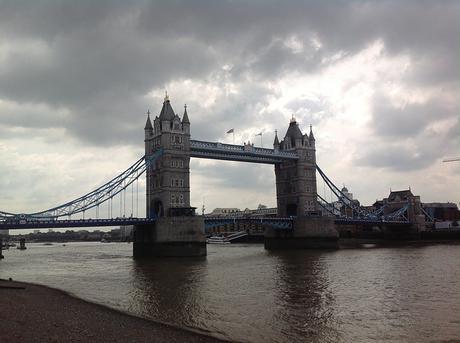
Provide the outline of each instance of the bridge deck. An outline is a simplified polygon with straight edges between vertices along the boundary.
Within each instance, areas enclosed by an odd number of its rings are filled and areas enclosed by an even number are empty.
[[[223,160],[271,164],[281,163],[288,160],[298,160],[298,155],[292,152],[276,151],[273,149],[261,148],[250,145],[236,145],[213,142],[200,141],[196,140],[190,140],[191,150],[191,157]]]
[[[86,227],[103,227],[112,226],[135,225],[154,223],[156,219],[144,218],[117,218],[115,219],[88,219],[66,220],[44,221],[37,221],[22,223],[0,223],[0,229],[7,229],[9,230],[22,229],[55,228]]]
[[[0,229],[9,229],[7,230],[24,229],[53,228],[82,227],[103,227],[112,226],[135,225],[154,223],[157,220],[154,218],[117,218],[113,219],[86,219],[66,220],[44,221],[34,221],[23,223],[16,223],[0,222]],[[293,229],[293,218],[268,217],[254,218],[234,217],[236,218],[222,217],[207,217],[205,220],[205,227],[211,227],[240,222],[265,224],[271,226],[276,229]],[[336,225],[349,225],[364,224],[377,225],[386,224],[400,226],[410,225],[413,223],[402,221],[385,221],[373,220],[336,218],[334,221]]]

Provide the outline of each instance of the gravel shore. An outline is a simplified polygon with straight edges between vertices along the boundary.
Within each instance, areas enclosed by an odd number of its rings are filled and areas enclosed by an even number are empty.
[[[0,342],[4,343],[37,342],[192,342],[222,342],[216,338],[158,323],[132,316],[95,304],[76,298],[62,291],[38,285],[4,280],[0,280]]]

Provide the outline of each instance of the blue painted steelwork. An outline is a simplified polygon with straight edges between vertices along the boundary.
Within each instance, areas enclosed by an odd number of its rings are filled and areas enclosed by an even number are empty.
[[[387,221],[391,221],[395,220],[397,221],[401,219],[403,219],[407,222],[409,221],[406,215],[409,207],[409,202],[402,207],[393,212],[382,216],[383,220]]]
[[[265,218],[243,218],[239,217],[231,218],[219,218],[221,217],[211,218],[209,217],[204,219],[205,225],[205,230],[207,230],[227,224],[244,223],[252,223],[265,225],[270,227],[276,230],[293,230],[293,218],[277,218],[273,217]]]
[[[82,227],[104,227],[126,225],[134,225],[147,224],[155,222],[157,218],[128,218],[90,219],[62,220],[34,221],[32,221],[21,223],[8,223],[8,222],[0,224],[0,229],[6,229],[11,230],[43,228],[59,228]]]
[[[344,205],[352,209],[354,214],[356,212],[359,218],[366,218],[375,220],[378,217],[373,216],[373,214],[363,209],[359,206],[354,205],[353,200],[349,198],[333,183],[321,169],[317,164],[316,168],[318,172],[323,179],[326,184],[329,188],[337,197],[340,202]]]
[[[366,218],[367,219],[347,218],[336,218],[335,220],[334,218],[334,223],[338,225],[346,225],[359,224],[363,224],[380,225],[388,223],[388,224],[400,226],[407,226],[412,224],[408,221],[394,220],[386,220],[382,219],[378,220],[374,220]]]
[[[384,214],[385,206],[374,212],[369,212],[363,209],[359,206],[354,205],[352,199],[348,198],[326,175],[317,165],[316,167],[319,173],[328,187],[337,197],[339,202],[340,202],[345,206],[351,209],[353,214],[357,212],[357,216],[348,217],[335,214],[334,212],[334,207],[318,194],[317,193],[318,204],[335,218],[335,222],[339,224],[362,223],[372,223],[379,224],[387,222],[396,223],[409,223],[409,220],[407,216],[407,211],[409,207],[409,203],[405,204],[404,206],[389,214]]]
[[[338,215],[334,213],[333,209],[334,207],[318,194],[317,195],[318,201],[318,205],[328,212],[330,214],[335,217],[338,217]]]
[[[147,159],[142,157],[122,173],[108,182],[89,193],[76,199],[59,206],[44,211],[27,214],[18,214],[0,211],[0,228],[10,229],[25,228],[47,228],[87,226],[111,226],[153,222],[155,218],[146,219],[142,218],[93,219],[83,220],[58,220],[62,217],[84,212],[101,204],[111,199],[116,195],[123,191],[143,174],[163,154],[164,150],[160,149]],[[300,157],[295,153],[255,147],[251,145],[237,145],[191,140],[191,157],[273,164],[281,163],[287,161],[296,161]],[[351,218],[346,218],[335,215],[333,206],[317,194],[319,207],[320,206],[335,217],[336,223],[380,223],[390,221],[394,223],[407,223],[408,219],[406,215],[409,204],[392,213],[384,215],[384,208],[371,213],[354,204],[326,175],[317,165],[317,171],[331,190],[343,205],[351,209],[358,216]],[[293,218],[240,218],[205,218],[205,225],[206,229],[220,226],[229,223],[243,222],[250,223],[258,223],[282,230],[293,230]],[[425,211],[425,215],[429,217]]]
[[[248,162],[270,164],[274,164],[281,163],[285,161],[295,161],[299,158],[297,154],[293,152],[288,152],[271,149],[255,147],[251,145],[236,145],[213,142],[200,141],[196,140],[190,140],[191,152],[191,157],[205,158],[212,159]]]
[[[434,222],[434,218],[422,207],[421,206],[421,210],[423,214],[424,214],[426,219],[428,219],[429,222]]]
[[[76,199],[59,206],[43,211],[27,214],[17,214],[5,212],[0,212],[0,228],[5,228],[10,225],[24,225],[29,227],[29,224],[36,225],[35,227],[43,227],[39,224],[47,221],[54,222],[58,222],[60,217],[68,216],[69,217],[74,214],[81,213],[98,206],[111,199],[116,195],[123,191],[142,175],[163,153],[163,149],[160,149],[147,159],[144,156],[123,172],[108,182],[94,190]]]

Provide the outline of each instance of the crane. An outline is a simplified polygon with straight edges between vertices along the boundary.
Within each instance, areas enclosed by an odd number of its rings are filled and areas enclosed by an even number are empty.
[[[460,161],[460,157],[456,157],[458,158],[454,158],[444,159],[443,162],[449,162]]]

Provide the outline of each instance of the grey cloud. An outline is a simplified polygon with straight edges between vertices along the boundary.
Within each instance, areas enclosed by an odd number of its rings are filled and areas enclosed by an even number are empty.
[[[427,153],[427,151],[423,150],[414,151],[404,146],[400,146],[382,142],[380,146],[365,147],[365,153],[355,160],[358,165],[382,168],[386,168],[398,171],[405,171],[422,169],[430,165],[435,158],[436,160],[436,154],[432,151]]]
[[[381,95],[375,95],[373,116],[370,125],[374,132],[374,145],[360,147],[360,154],[355,155],[354,161],[360,165],[389,169],[399,171],[419,170],[430,166],[435,163],[439,163],[441,159],[447,156],[458,153],[460,144],[460,118],[456,107],[440,98],[433,98],[422,104],[408,104],[402,107],[396,107],[391,104],[389,99]],[[441,122],[436,129],[429,126]]]
[[[415,136],[419,134],[431,123],[455,115],[454,110],[448,106],[445,105],[441,99],[430,99],[427,103],[419,104],[408,104],[402,107],[396,107],[391,104],[389,99],[382,95],[378,95],[374,97],[373,103],[374,107],[372,117],[372,127],[377,135],[385,137],[394,137],[405,138]]]
[[[288,109],[295,115],[296,119],[304,125],[310,124],[315,125],[322,121],[326,117],[332,118],[335,114],[330,111],[330,104],[324,97],[320,96],[315,99],[306,97],[293,100],[286,104],[287,109]]]
[[[264,109],[268,104],[269,98],[274,93],[266,86],[261,84],[255,85],[251,83],[241,83],[239,94],[235,94],[223,95],[219,97],[214,105],[206,109],[197,104],[192,104],[189,114],[192,125],[192,134],[196,139],[211,140],[217,140],[222,139],[225,134],[230,128],[234,128],[236,132],[240,132],[246,129],[253,127],[257,128],[262,124],[269,123],[274,126],[274,130],[281,118],[275,114],[262,113]],[[194,113],[199,113],[199,116],[194,117]],[[192,109],[196,106],[196,110]]]
[[[206,80],[217,74],[224,63],[234,66],[229,73],[231,81],[255,97],[247,100],[243,92],[238,96],[220,96],[218,104],[209,108],[196,104],[195,108],[201,112],[194,129],[199,137],[213,139],[235,121],[242,127],[259,123],[262,118],[253,115],[259,109],[264,109],[265,98],[271,91],[264,84],[290,72],[310,73],[327,65],[327,57],[341,52],[345,56],[358,51],[377,39],[382,39],[390,54],[409,53],[424,62],[415,66],[408,81],[424,80],[438,84],[458,79],[450,71],[459,59],[459,4],[452,1],[439,3],[407,1],[364,2],[360,1],[342,2],[292,1],[285,3],[274,1],[139,1],[129,4],[122,1],[56,1],[0,1],[0,42],[9,46],[0,62],[0,98],[22,102],[46,104],[52,108],[66,108],[71,117],[59,123],[72,135],[90,144],[134,144],[138,134],[134,127],[133,113],[144,113],[149,104],[143,97],[152,89],[161,88],[174,80],[183,79]],[[293,35],[306,47],[302,53],[294,53],[283,43]],[[310,116],[309,109],[298,107],[299,115]],[[316,37],[322,46],[314,48],[310,41]],[[312,120],[319,120],[321,111],[315,111]],[[225,80],[215,80],[218,87],[225,86]],[[276,114],[270,114],[276,126],[284,124],[276,121]],[[213,128],[207,131],[200,126],[213,124]],[[379,130],[388,132],[390,128],[383,125]],[[446,56],[444,60],[436,60],[433,56]],[[136,117],[137,123],[143,124],[143,120]]]
[[[448,139],[460,127],[454,127],[447,130],[447,132],[438,133],[431,131],[426,132],[422,135],[415,137],[408,136],[404,137],[375,137],[374,143],[368,146],[361,146],[359,152],[352,157],[356,165],[381,168],[398,171],[405,171],[422,170],[436,163],[440,163],[443,158],[455,155],[458,151],[458,138]]]
[[[209,180],[211,189],[218,186],[228,188],[249,189],[261,192],[269,192],[273,191],[274,183],[274,171],[273,166],[247,163],[242,163],[222,161],[218,161],[218,163],[211,165],[205,165],[197,163],[190,173],[202,175]]]

